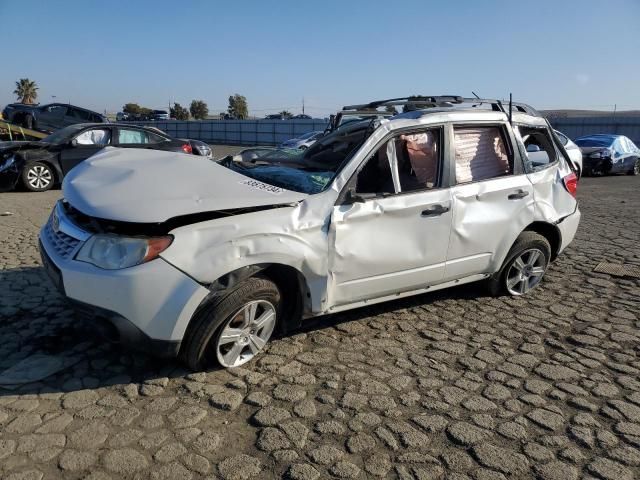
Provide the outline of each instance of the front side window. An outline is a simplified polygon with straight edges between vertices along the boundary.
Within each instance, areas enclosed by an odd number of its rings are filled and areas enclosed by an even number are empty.
[[[517,129],[524,146],[526,152],[525,165],[525,172],[530,173],[541,170],[548,167],[557,161],[557,154],[552,140],[547,129],[530,127],[520,125]]]
[[[109,129],[91,129],[83,132],[75,138],[77,144],[87,146],[105,146],[111,144],[111,134]]]
[[[133,144],[145,144],[149,143],[148,141],[147,132],[142,130],[132,129],[119,129],[118,134],[118,143],[122,145]]]
[[[367,161],[357,174],[355,189],[356,194],[369,194],[380,195],[427,190],[437,186],[440,165],[441,151],[441,129],[430,129],[416,132],[405,133],[395,136],[383,143]]]
[[[67,116],[69,116],[73,118],[78,120],[85,121],[85,122],[90,120],[90,116],[89,112],[73,108],[70,108],[67,113]]]
[[[513,162],[505,145],[504,134],[501,128],[496,126],[489,126],[469,127],[454,127],[454,145],[456,182],[459,184],[480,181],[511,174]]]

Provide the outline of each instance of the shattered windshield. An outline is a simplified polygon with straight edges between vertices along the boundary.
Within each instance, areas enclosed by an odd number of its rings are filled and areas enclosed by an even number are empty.
[[[228,157],[221,161],[222,165],[242,174],[262,182],[290,190],[311,194],[319,193],[327,188],[333,179],[351,157],[364,142],[372,130],[368,128],[370,122],[366,121],[335,132],[322,138],[306,150],[293,154],[291,150],[281,149],[268,150],[261,154],[260,150],[256,149],[257,155],[248,160],[240,155]]]

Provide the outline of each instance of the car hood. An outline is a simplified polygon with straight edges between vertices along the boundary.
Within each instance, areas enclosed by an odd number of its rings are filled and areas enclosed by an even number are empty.
[[[119,149],[107,147],[71,170],[63,181],[63,195],[74,208],[89,216],[118,221],[142,223],[160,223],[179,216],[223,210],[294,203],[306,198],[307,194],[291,191],[257,181],[220,165],[206,158],[178,153],[141,149]]]

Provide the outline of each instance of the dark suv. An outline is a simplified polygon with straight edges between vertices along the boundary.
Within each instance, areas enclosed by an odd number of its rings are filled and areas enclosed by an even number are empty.
[[[2,113],[4,119],[8,121],[22,126],[26,128],[37,130],[49,133],[61,128],[71,125],[81,123],[105,123],[109,121],[104,115],[79,107],[68,104],[53,103],[46,105],[32,105],[15,103],[7,105]]]

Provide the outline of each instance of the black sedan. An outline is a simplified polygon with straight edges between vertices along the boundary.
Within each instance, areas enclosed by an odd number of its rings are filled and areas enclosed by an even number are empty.
[[[636,175],[640,174],[640,149],[630,140],[626,137],[621,135],[605,134],[596,134],[581,137],[575,140],[575,144],[581,149],[583,157],[583,170],[586,175],[603,175],[621,173],[625,173],[631,175]]]
[[[60,183],[66,174],[76,165],[106,147],[131,148],[140,148],[173,151],[212,157],[210,147],[201,141],[174,139],[158,129],[126,124],[84,124],[69,126],[57,131],[40,141],[24,142],[0,142],[0,191],[12,190],[18,183],[31,191],[45,191]]]

